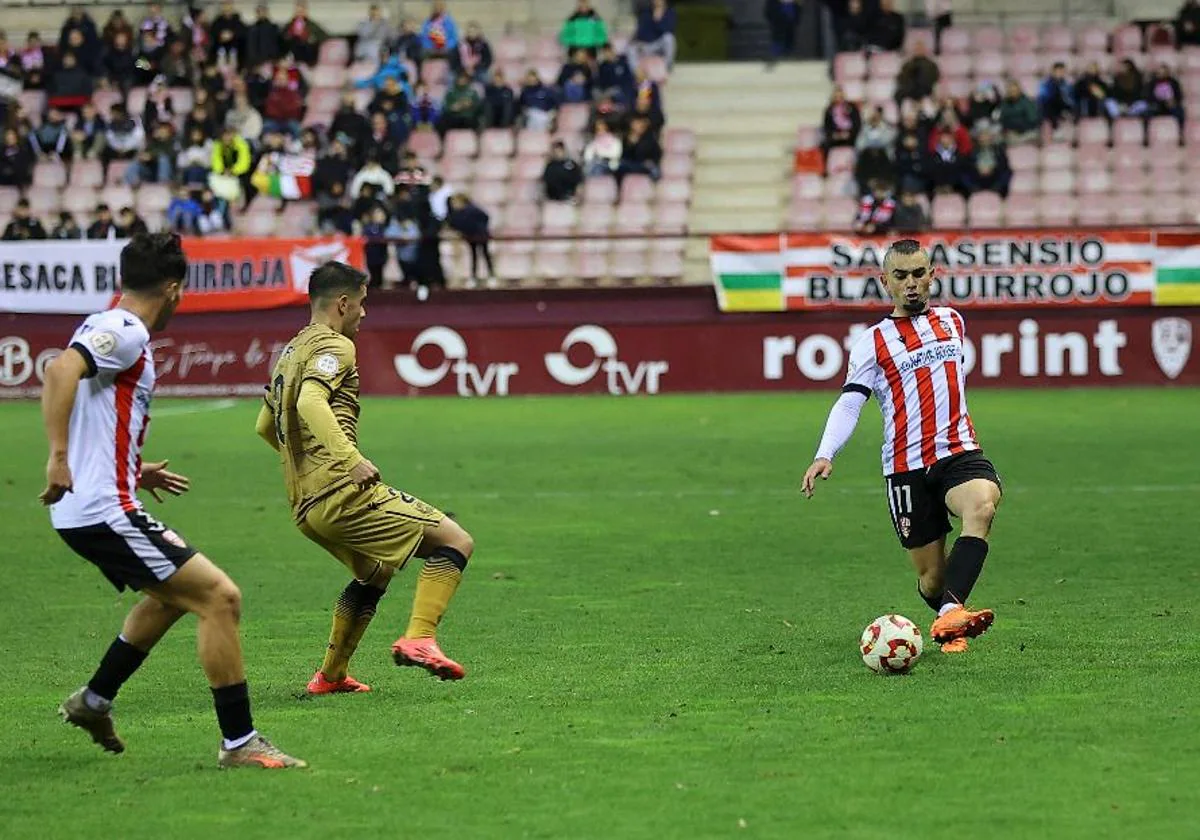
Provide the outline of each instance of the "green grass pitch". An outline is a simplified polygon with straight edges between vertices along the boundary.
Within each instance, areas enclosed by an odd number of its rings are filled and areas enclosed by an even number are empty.
[[[1200,749],[1195,726],[1200,654],[1196,631],[1200,584],[1195,535],[1200,516],[1200,391],[1130,390],[973,391],[975,427],[1008,486],[975,602],[997,609],[997,625],[964,657],[949,659],[932,648],[909,677],[880,678],[863,667],[856,651],[857,635],[874,616],[895,610],[927,627],[930,617],[890,528],[878,468],[879,419],[872,405],[831,480],[807,503],[796,492],[833,394],[656,398],[366,401],[360,439],[387,481],[455,512],[476,537],[478,551],[440,635],[447,652],[468,666],[467,680],[451,685],[391,664],[387,648],[407,619],[414,569],[398,577],[353,664],[353,674],[375,686],[372,695],[305,699],[301,693],[323,650],[332,602],[348,576],[291,526],[275,456],[252,434],[256,403],[158,402],[146,454],[192,476],[191,496],[149,507],[229,571],[245,591],[244,638],[257,722],[266,735],[312,763],[310,771],[282,773],[216,771],[217,732],[207,689],[194,657],[194,625],[186,620],[164,641],[118,699],[117,718],[128,752],[108,756],[54,715],[58,701],[85,681],[131,603],[58,541],[34,498],[42,485],[44,446],[35,404],[2,404],[3,611],[0,770],[0,837],[21,838],[401,837],[412,838],[962,838],[1200,838]]]

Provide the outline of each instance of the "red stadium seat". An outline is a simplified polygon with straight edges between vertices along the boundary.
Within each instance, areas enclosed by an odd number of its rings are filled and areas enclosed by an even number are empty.
[[[584,204],[580,210],[578,228],[578,233],[592,235],[602,235],[607,234],[612,225],[614,210],[612,202],[605,204]]]
[[[1006,60],[1004,55],[997,51],[987,51],[975,54],[972,58],[972,70],[974,78],[982,80],[1000,80],[1006,73]]]
[[[578,212],[573,205],[563,202],[552,202],[548,201],[542,205],[540,217],[540,229],[544,235],[564,235],[572,232],[578,221]]]
[[[1165,146],[1179,146],[1180,137],[1179,124],[1172,116],[1160,116],[1150,119],[1148,130],[1148,138],[1150,147]]]
[[[310,73],[310,83],[315,88],[340,88],[345,85],[347,78],[347,69],[342,66],[316,66]]]
[[[1150,203],[1149,212],[1149,221],[1155,224],[1172,225],[1180,224],[1186,221],[1196,221],[1187,218],[1183,200],[1179,195],[1163,194],[1156,194]]]
[[[450,70],[448,61],[444,59],[438,59],[428,59],[423,62],[420,69],[420,80],[427,85],[444,85],[449,82]]]
[[[480,179],[496,181],[503,181],[508,179],[511,168],[511,160],[506,157],[500,157],[482,156],[475,161],[475,176]]]
[[[564,253],[555,249],[547,249],[544,242],[534,254],[533,276],[544,281],[552,281],[571,276],[574,268],[573,261],[568,253]]]
[[[1040,217],[1043,224],[1050,226],[1067,226],[1075,223],[1076,213],[1076,200],[1073,194],[1064,195],[1046,195],[1040,201]]]
[[[630,202],[647,202],[653,199],[656,191],[654,182],[647,175],[631,174],[624,177],[619,189],[621,203]]]
[[[1014,227],[1035,227],[1038,222],[1038,205],[1037,200],[1029,196],[1010,194],[1004,205],[1005,224]]]
[[[956,229],[966,227],[966,204],[961,196],[952,193],[938,195],[934,197],[932,212],[932,226],[937,229]]]
[[[610,205],[616,203],[618,195],[617,183],[613,177],[594,176],[586,179],[582,192],[584,203],[590,205],[599,204]]]
[[[1073,194],[1075,187],[1075,180],[1074,173],[1069,170],[1048,170],[1042,172],[1041,181],[1041,192],[1046,195],[1057,196],[1069,194]]]
[[[499,280],[511,282],[519,282],[528,279],[533,273],[532,259],[529,253],[499,253],[496,258],[496,274]]]
[[[320,45],[318,56],[318,64],[345,67],[350,61],[351,53],[348,41],[342,38],[329,38]]]
[[[662,161],[662,177],[669,179],[690,179],[694,169],[694,161],[690,155],[668,154]]]
[[[109,186],[102,191],[101,196],[101,200],[109,206],[113,210],[114,214],[121,208],[134,205],[134,195],[132,190],[126,186]]]
[[[972,195],[968,201],[967,210],[971,226],[975,228],[997,228],[1001,226],[1003,217],[1003,202],[1000,196],[991,192],[980,192]]]
[[[1063,25],[1055,25],[1040,29],[1040,45],[1042,50],[1048,53],[1060,55],[1065,60],[1075,47],[1075,34],[1073,28]]]
[[[416,130],[409,137],[407,148],[419,158],[435,158],[439,156],[441,151],[441,141],[435,132],[427,130]]]
[[[615,251],[611,259],[611,275],[620,280],[631,280],[639,278],[645,275],[648,269],[647,262],[647,255],[645,251]]]
[[[1040,30],[1036,27],[1027,25],[1017,25],[1008,29],[1006,33],[1006,48],[1011,52],[1029,52],[1036,51],[1039,47],[1041,40]]]
[[[1143,39],[1140,27],[1133,25],[1125,25],[1117,28],[1112,34],[1112,51],[1118,57],[1141,53],[1143,46]]]
[[[527,52],[527,44],[523,37],[506,35],[497,39],[494,43],[494,59],[497,63],[520,62],[525,60]]]
[[[518,133],[516,150],[519,156],[534,156],[545,157],[550,152],[551,140],[549,132],[539,131],[528,129],[523,129]]]
[[[1039,193],[1040,189],[1040,177],[1038,172],[1034,171],[1022,172],[1024,171],[1015,171],[1010,186],[1010,194],[1015,195],[1035,195]]]
[[[841,172],[831,175],[825,179],[823,187],[825,198],[841,198],[855,196],[857,187],[856,182],[852,174],[847,172]]]
[[[583,103],[570,103],[562,106],[559,110],[557,116],[557,130],[565,132],[582,133],[586,130],[590,119],[590,110],[588,105]]]
[[[636,235],[649,233],[653,220],[653,212],[649,204],[631,203],[617,206],[614,219],[614,230],[617,234]]]
[[[935,43],[934,34],[931,29],[919,28],[909,28],[906,33],[903,46],[903,52],[910,55],[918,42],[923,43],[927,51],[931,54],[934,52],[934,47]]]
[[[10,214],[15,207],[21,196],[19,188],[7,186],[0,186],[0,213]]]
[[[471,180],[475,175],[475,161],[468,157],[461,157],[448,154],[441,159],[438,167],[440,175],[448,182],[458,184]]]
[[[861,103],[865,101],[866,95],[866,84],[864,80],[849,79],[841,83],[846,101]]]
[[[826,163],[826,167],[829,174],[853,171],[856,158],[855,153],[853,148],[843,147],[830,148]]]
[[[842,52],[835,55],[833,67],[835,83],[842,84],[848,81],[865,79],[867,72],[867,62],[862,52]]]
[[[695,132],[689,129],[679,128],[666,129],[664,137],[664,152],[668,154],[683,154],[694,155],[697,147],[697,142]]]
[[[1112,128],[1112,142],[1114,147],[1140,145],[1145,143],[1145,127],[1140,119],[1127,118],[1114,121]]]
[[[40,161],[34,166],[32,186],[60,190],[66,185],[67,177],[67,170],[61,162],[54,160]]]
[[[1093,195],[1080,202],[1077,218],[1077,223],[1084,226],[1103,226],[1111,224],[1114,216],[1114,206],[1112,200],[1106,195]]]
[[[565,58],[563,48],[554,37],[544,37],[529,44],[528,57],[533,60],[548,61],[559,61]]]
[[[942,78],[951,77],[967,77],[971,75],[974,63],[972,57],[967,55],[950,55],[940,57],[938,64]]]
[[[1076,51],[1080,53],[1097,52],[1106,52],[1109,47],[1109,32],[1101,26],[1091,25],[1078,30],[1076,37]]]
[[[870,79],[866,84],[864,91],[865,102],[873,106],[880,104],[894,104],[892,100],[895,89],[895,80],[886,78]]]
[[[1148,206],[1148,200],[1144,194],[1123,194],[1115,204],[1113,216],[1115,224],[1122,225],[1138,225],[1145,224],[1149,213]]]
[[[997,52],[1003,49],[1005,40],[1003,30],[994,26],[982,26],[973,30],[971,38],[971,51],[976,54],[984,52]]]
[[[62,193],[62,209],[75,214],[91,214],[100,200],[99,190],[89,187],[73,185]]]
[[[1113,171],[1113,191],[1125,195],[1141,195],[1148,191],[1152,183],[1148,174],[1141,166],[1123,169],[1119,167]]]
[[[961,54],[968,54],[971,50],[971,33],[966,29],[959,27],[951,27],[943,30],[941,40],[941,56]]]
[[[578,277],[585,280],[594,280],[608,276],[610,269],[608,252],[595,252],[583,250],[578,253],[575,263],[575,272]]]
[[[1105,147],[1095,146],[1085,146],[1079,148],[1076,158],[1076,167],[1081,174],[1099,170],[1107,171],[1112,168],[1113,152]]]
[[[515,151],[515,141],[513,131],[509,129],[497,128],[491,128],[484,131],[480,137],[480,154],[493,157],[511,157]]]
[[[1090,118],[1080,120],[1077,125],[1076,137],[1080,146],[1091,145],[1107,146],[1109,139],[1109,127],[1107,122],[1100,118]]]
[[[456,129],[446,133],[443,145],[443,156],[475,158],[479,150],[478,135],[474,131],[467,129]]]
[[[1053,145],[1051,146],[1042,146],[1040,154],[1041,169],[1046,172],[1059,171],[1069,171],[1075,169],[1076,150],[1069,146]],[[1022,147],[1037,152],[1034,147]],[[1010,155],[1017,150],[1012,148]]]
[[[683,203],[660,203],[653,209],[652,224],[654,233],[662,235],[682,235],[686,232],[688,221],[688,206]]]
[[[1036,77],[1046,69],[1041,56],[1031,52],[1016,52],[1008,54],[1007,65],[1008,73],[1019,80]],[[1023,83],[1021,88],[1027,93],[1033,95],[1037,88]]]
[[[136,204],[138,212],[143,215],[157,213],[165,213],[172,199],[170,188],[166,185],[158,184],[145,184],[138,191],[136,197]]]
[[[841,197],[839,198],[826,198],[822,203],[821,214],[826,228],[834,230],[845,230],[850,228],[858,212],[859,206],[858,199]]]
[[[789,230],[800,231],[816,230],[822,228],[822,205],[812,201],[806,200],[804,201],[794,201],[790,206],[788,212],[787,223]],[[848,224],[843,220],[835,226],[845,228]]]
[[[1020,145],[1008,148],[1008,155],[1011,168],[1015,171],[1032,171],[1039,168],[1039,158],[1038,149],[1032,146]]]
[[[506,200],[508,192],[508,183],[501,181],[482,181],[475,181],[472,191],[472,200],[477,204],[484,207],[497,207],[503,204]]]
[[[657,198],[659,202],[688,204],[692,201],[693,191],[691,181],[687,179],[662,179],[657,186]]]
[[[877,52],[871,56],[868,66],[868,78],[889,80],[894,83],[900,69],[902,62],[901,56],[894,52]],[[945,50],[945,33],[943,39],[943,53]]]
[[[684,269],[684,264],[682,256],[676,254],[655,252],[651,251],[648,269],[649,275],[655,279],[667,281],[677,281],[683,279]]]

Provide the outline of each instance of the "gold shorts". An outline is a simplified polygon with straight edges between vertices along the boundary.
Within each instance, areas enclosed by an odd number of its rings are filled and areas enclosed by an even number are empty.
[[[352,571],[356,579],[367,581],[382,564],[399,570],[409,561],[423,540],[426,529],[440,524],[445,517],[441,511],[416,498],[384,484],[376,484],[363,490],[349,484],[311,505],[298,527],[304,535],[324,548]]]

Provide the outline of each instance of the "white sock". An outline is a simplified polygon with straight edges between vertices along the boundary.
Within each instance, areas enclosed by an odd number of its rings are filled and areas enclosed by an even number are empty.
[[[257,730],[251,730],[250,733],[240,738],[232,740],[222,738],[222,745],[224,750],[235,750],[240,748],[257,736]]]
[[[83,698],[85,705],[90,709],[94,711],[104,713],[110,711],[112,707],[112,700],[102,697],[89,688],[85,688]]]
[[[940,607],[938,614],[939,617],[955,609],[958,609],[961,605],[955,602],[948,602]]]

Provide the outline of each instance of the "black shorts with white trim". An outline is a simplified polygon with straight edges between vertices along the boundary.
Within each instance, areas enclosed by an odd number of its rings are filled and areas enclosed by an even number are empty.
[[[83,527],[57,529],[58,534],[73,551],[97,567],[119,591],[129,588],[137,590],[166,581],[197,552],[182,537],[141,510],[126,512],[125,518]]]

